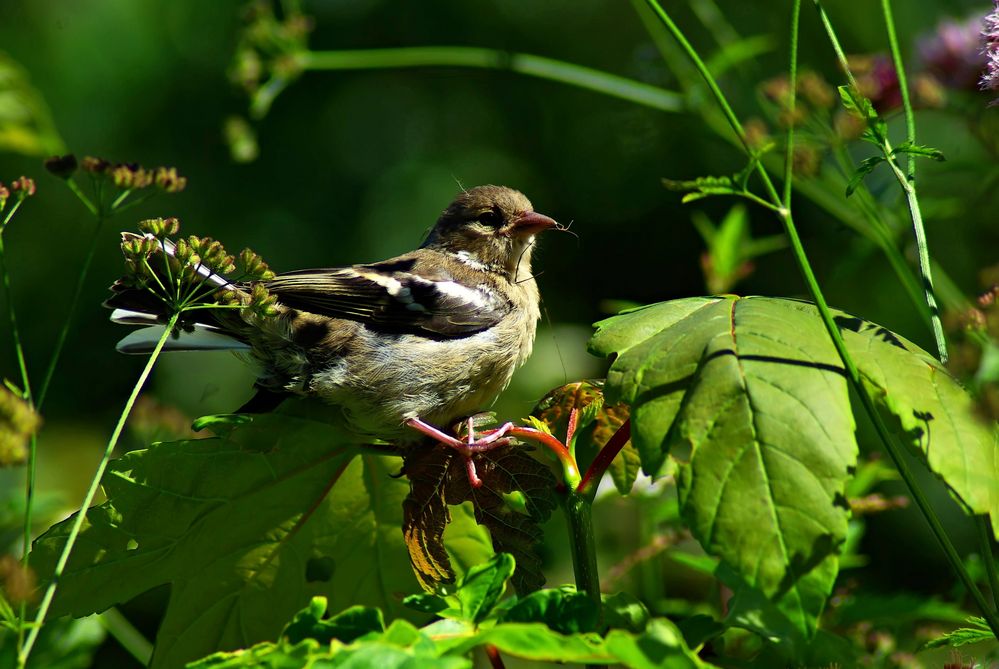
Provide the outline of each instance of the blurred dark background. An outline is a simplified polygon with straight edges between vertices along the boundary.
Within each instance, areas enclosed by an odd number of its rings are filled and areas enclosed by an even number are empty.
[[[696,210],[719,222],[733,203],[719,199],[685,206],[660,180],[733,173],[746,163],[741,153],[707,127],[697,113],[667,113],[573,87],[502,71],[444,68],[343,72],[307,72],[281,94],[256,128],[260,156],[248,165],[233,162],[222,129],[228,116],[246,116],[246,97],[226,79],[238,38],[241,2],[134,2],[130,0],[5,0],[0,7],[0,50],[21,66],[45,101],[67,152],[176,168],[189,179],[184,193],[157,197],[107,223],[45,411],[39,454],[39,491],[58,495],[60,509],[76,506],[142,361],[113,351],[124,330],[111,324],[100,302],[122,267],[117,234],[145,217],[178,216],[188,233],[214,236],[234,250],[252,246],[278,271],[376,260],[412,249],[460,187],[493,182],[518,188],[576,234],[546,234],[536,261],[546,311],[535,354],[497,407],[504,417],[524,416],[545,391],[568,380],[601,375],[602,363],[584,352],[591,324],[626,302],[644,303],[707,293],[700,260],[706,246],[691,221]],[[324,50],[426,45],[473,45],[548,56],[676,90],[682,87],[630,4],[608,0],[494,0],[405,3],[382,0],[315,0],[302,7],[314,19],[310,48]],[[25,174],[35,178],[39,189],[4,235],[30,373],[41,378],[95,223],[65,186],[41,167],[42,156],[0,152],[0,182]],[[920,142],[943,149],[949,162],[919,164],[931,250],[961,292],[975,294],[980,269],[996,262],[999,239],[994,194],[995,159],[957,103],[919,111]],[[803,240],[832,305],[888,326],[929,349],[933,340],[882,256],[852,230],[803,197],[795,203]],[[252,374],[229,354],[202,356],[194,366],[186,354],[168,355],[155,373],[148,392],[189,416],[233,410],[248,396]],[[766,117],[760,85],[786,70],[787,11],[770,2],[719,2],[723,23],[744,36],[770,36],[770,48],[726,71],[721,80],[742,118]],[[940,563],[916,516],[900,511],[868,546],[894,565],[891,555],[919,552],[920,564],[883,571],[890,584],[935,586]],[[916,42],[945,18],[989,11],[991,2],[918,1],[899,5],[897,18],[906,58],[917,62]],[[827,4],[848,53],[871,54],[886,49],[880,14],[847,0]],[[761,256],[733,293],[804,297],[806,291],[789,252]],[[803,9],[801,60],[835,85],[843,82],[809,2]],[[724,39],[697,14],[706,4],[695,0],[669,8],[697,46],[709,56]],[[0,327],[0,377],[18,379],[6,319]],[[765,209],[748,210],[754,237],[780,234],[779,222]],[[874,193],[902,213],[895,185],[874,175]],[[0,486],[19,490],[24,473],[0,470]],[[957,93],[962,103],[985,108],[988,96]]]

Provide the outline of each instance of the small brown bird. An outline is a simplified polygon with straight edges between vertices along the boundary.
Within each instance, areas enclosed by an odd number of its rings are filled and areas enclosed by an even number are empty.
[[[350,429],[362,435],[396,441],[407,440],[413,428],[469,453],[502,437],[506,427],[479,441],[460,442],[439,430],[489,405],[508,384],[515,369],[524,363],[532,349],[539,312],[539,293],[530,267],[535,235],[557,224],[553,219],[533,211],[530,201],[518,191],[498,186],[480,186],[460,193],[444,211],[419,249],[376,263],[284,273],[262,283],[277,300],[275,317],[262,321],[241,316],[239,310],[208,309],[196,311],[195,330],[167,343],[167,350],[246,349],[262,366],[257,395],[244,410],[272,407],[289,395],[317,397],[341,410]],[[106,305],[115,309],[112,321],[150,325],[163,318],[163,304],[142,289],[116,284]],[[119,343],[120,352],[150,353],[162,330],[152,327],[134,332]],[[230,283],[225,277],[213,273],[205,278],[223,288],[249,291],[251,285]],[[172,254],[172,245],[164,240],[162,250]]]

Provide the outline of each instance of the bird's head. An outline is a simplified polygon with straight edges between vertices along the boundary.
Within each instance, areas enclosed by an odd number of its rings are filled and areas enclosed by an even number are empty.
[[[530,275],[530,255],[536,234],[557,224],[553,219],[533,211],[532,203],[519,191],[505,187],[488,185],[469,189],[459,194],[441,215],[423,246],[451,253],[473,266],[477,264],[493,270],[506,272],[512,280]]]

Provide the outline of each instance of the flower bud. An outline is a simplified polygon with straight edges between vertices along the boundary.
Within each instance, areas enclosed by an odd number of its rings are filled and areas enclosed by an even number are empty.
[[[275,274],[261,257],[250,249],[246,247],[240,254],[239,259],[240,263],[243,267],[243,273],[248,280],[267,280],[275,278]]]
[[[138,225],[138,229],[143,232],[150,234],[159,239],[178,234],[180,227],[180,223],[178,219],[174,217],[165,219],[161,218],[142,220]]]
[[[34,195],[36,191],[35,183],[32,179],[22,176],[12,182],[10,186],[10,191],[21,193],[21,197],[29,197]]]
[[[157,186],[167,193],[176,193],[182,191],[186,186],[187,181],[185,177],[178,175],[176,168],[172,167],[157,167],[155,173],[155,182]]]
[[[91,156],[85,156],[81,161],[80,165],[83,170],[95,175],[104,175],[110,166],[109,161]]]

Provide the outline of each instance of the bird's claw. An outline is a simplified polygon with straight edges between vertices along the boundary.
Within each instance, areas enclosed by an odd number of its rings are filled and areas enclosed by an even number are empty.
[[[510,444],[512,439],[506,436],[509,431],[515,427],[513,423],[509,422],[477,439],[474,432],[473,420],[469,418],[467,422],[467,436],[466,441],[460,440],[417,418],[413,418],[406,421],[408,426],[457,451],[464,459],[469,482],[474,489],[482,486],[483,482],[478,476],[473,458],[475,454],[481,453]]]

